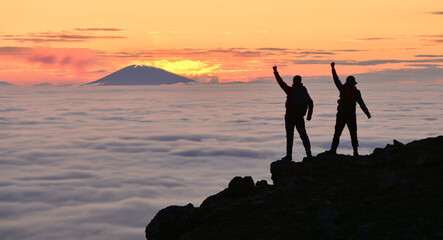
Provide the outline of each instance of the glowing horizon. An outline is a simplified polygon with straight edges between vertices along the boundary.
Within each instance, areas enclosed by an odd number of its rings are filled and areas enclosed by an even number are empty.
[[[149,64],[179,74],[193,77],[197,79],[216,78],[221,82],[238,81],[249,81],[272,76],[272,66],[276,64],[284,75],[321,76],[330,74],[328,63],[335,60],[340,68],[340,74],[354,74],[403,69],[408,70],[441,69],[443,60],[443,35],[439,22],[443,23],[443,3],[430,0],[418,1],[379,1],[366,2],[345,0],[339,3],[327,1],[292,1],[284,0],[269,2],[248,0],[239,2],[231,0],[206,2],[201,0],[156,2],[146,2],[131,0],[120,2],[79,0],[74,3],[47,1],[16,0],[12,2],[0,1],[0,80],[21,86],[31,85],[46,82],[57,84],[80,84],[93,81],[133,63]]]

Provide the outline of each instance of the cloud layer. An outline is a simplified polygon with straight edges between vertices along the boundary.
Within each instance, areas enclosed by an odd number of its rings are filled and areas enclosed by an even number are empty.
[[[265,179],[270,181],[269,163],[283,156],[285,149],[285,137],[283,117],[285,96],[276,83],[268,84],[239,84],[136,87],[76,87],[54,88],[48,87],[18,88],[10,87],[0,89],[0,136],[3,140],[0,150],[0,233],[3,239],[44,240],[73,239],[144,239],[144,228],[157,211],[169,205],[183,205],[190,202],[198,206],[204,198],[225,188],[232,177],[250,175],[256,180]],[[372,120],[366,120],[358,111],[360,152],[365,154],[396,139],[403,141],[441,134],[439,124],[443,119],[438,110],[441,103],[441,83],[432,82],[384,83],[367,81],[358,75],[360,90],[373,116]],[[337,91],[330,78],[304,81],[315,103],[313,120],[306,123],[314,155],[329,148],[335,119]],[[350,141],[345,129],[339,148],[339,153],[352,153]],[[305,153],[297,136],[294,145],[294,159],[301,160]]]

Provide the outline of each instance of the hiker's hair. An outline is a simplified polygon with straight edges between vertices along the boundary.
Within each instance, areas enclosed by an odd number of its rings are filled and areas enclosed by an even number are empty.
[[[293,83],[301,83],[302,81],[302,80],[301,76],[297,75],[293,77]]]

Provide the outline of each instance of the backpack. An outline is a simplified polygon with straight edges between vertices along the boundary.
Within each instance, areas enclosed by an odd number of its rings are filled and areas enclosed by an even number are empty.
[[[357,93],[356,95],[357,90],[355,86],[353,85],[344,84],[340,95],[339,104],[343,109],[348,109],[350,110],[355,109],[356,103],[356,99]]]
[[[293,93],[291,97],[288,102],[289,107],[291,108],[292,112],[299,114],[303,116],[306,114],[308,106],[308,96],[307,89],[303,86],[293,86]]]

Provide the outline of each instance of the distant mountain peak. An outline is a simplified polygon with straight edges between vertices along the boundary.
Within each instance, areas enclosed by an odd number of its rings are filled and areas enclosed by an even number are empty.
[[[130,65],[128,66],[123,68],[123,69],[128,68],[140,68],[144,69],[142,68],[149,69],[162,69],[160,68],[159,68],[151,66],[144,65],[132,64],[134,65]]]
[[[14,85],[8,82],[0,81],[0,85],[7,86],[11,86]]]
[[[102,78],[92,82],[86,84],[89,85],[167,85],[181,83],[191,83],[196,81],[190,79],[167,71],[162,69],[150,66],[138,65],[131,65],[121,69]]]

